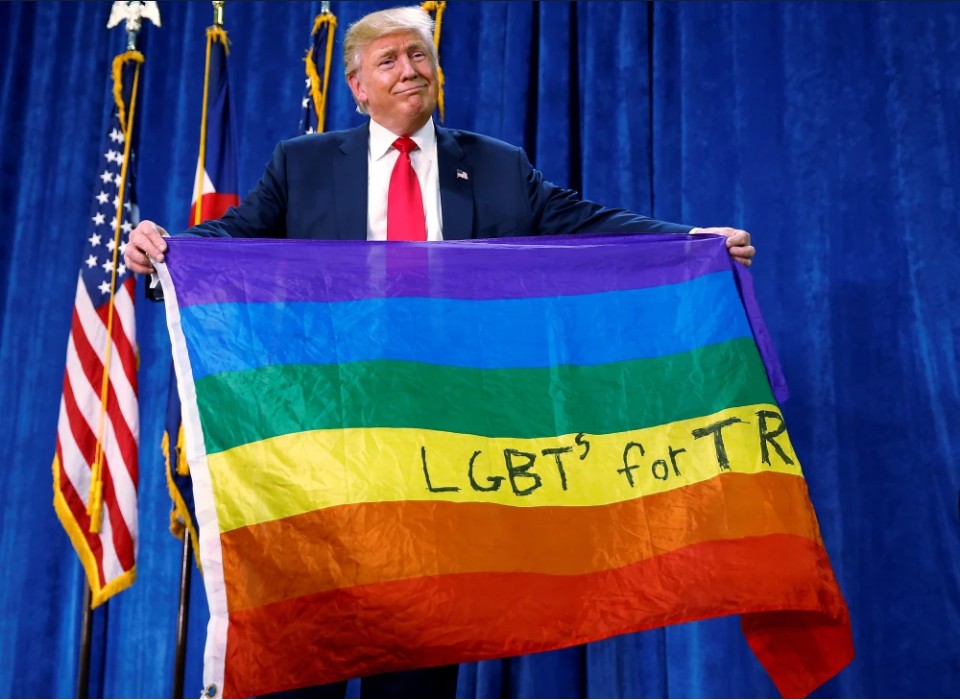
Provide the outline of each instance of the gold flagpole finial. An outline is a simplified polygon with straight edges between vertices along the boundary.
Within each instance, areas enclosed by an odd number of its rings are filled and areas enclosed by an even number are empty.
[[[112,4],[110,16],[107,23],[107,28],[112,28],[116,26],[122,21],[126,21],[127,39],[127,51],[135,51],[137,36],[142,27],[142,20],[145,19],[154,23],[157,27],[162,26],[157,2],[153,1],[142,2],[138,0],[133,1],[117,1]]]
[[[224,23],[224,10],[225,0],[213,0],[212,3],[214,10],[214,19],[213,23],[215,27],[222,27]]]

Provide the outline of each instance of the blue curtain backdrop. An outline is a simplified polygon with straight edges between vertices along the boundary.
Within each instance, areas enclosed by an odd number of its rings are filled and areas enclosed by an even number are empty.
[[[850,668],[817,692],[818,696],[954,697],[960,685],[960,539],[958,535],[960,278],[960,6],[950,3],[554,3],[452,1],[444,17],[441,57],[447,80],[447,124],[522,144],[547,177],[603,202],[694,225],[733,225],[751,230],[759,250],[754,268],[759,296],[793,392],[785,414],[819,514],[824,538],[850,607],[858,656]],[[71,696],[75,689],[82,570],[51,508],[51,463],[69,322],[105,107],[110,58],[124,47],[123,31],[104,29],[110,3],[0,3],[0,141],[0,408],[0,696]],[[460,692],[464,697],[769,696],[776,692],[746,647],[735,619],[721,619],[613,639],[584,648],[462,667]],[[171,693],[180,544],[167,533],[169,506],[159,448],[170,363],[162,306],[139,301],[141,427],[140,546],[138,582],[97,613],[91,691],[96,696],[161,697]],[[139,192],[142,214],[175,230],[186,222],[198,145],[205,28],[213,19],[209,2],[161,3],[163,28],[147,27],[140,42],[147,56],[140,116]],[[226,4],[242,191],[253,186],[277,141],[295,134],[304,82],[302,59],[319,2]],[[198,695],[206,609],[201,590],[194,586],[186,694]],[[341,78],[338,41],[326,122],[331,130],[361,123]],[[342,32],[349,23],[384,3],[332,2]]]

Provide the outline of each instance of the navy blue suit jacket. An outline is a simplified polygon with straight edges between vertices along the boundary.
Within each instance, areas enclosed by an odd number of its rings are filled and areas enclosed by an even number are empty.
[[[621,209],[611,209],[580,198],[576,192],[552,185],[532,166],[522,149],[476,133],[436,128],[443,240],[593,232],[652,233],[687,233],[691,227],[658,221]],[[238,207],[232,208],[219,220],[208,221],[189,230],[189,234],[211,236],[258,237],[365,240],[367,235],[368,124],[349,130],[296,137],[278,144],[261,180]]]

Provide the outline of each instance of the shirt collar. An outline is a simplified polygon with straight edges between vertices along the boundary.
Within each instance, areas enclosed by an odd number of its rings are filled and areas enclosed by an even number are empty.
[[[370,138],[369,142],[370,154],[373,161],[378,161],[389,152],[398,136],[371,119],[369,123],[369,132]],[[411,136],[412,139],[423,153],[430,153],[434,149],[436,142],[435,126],[431,115],[427,123]]]

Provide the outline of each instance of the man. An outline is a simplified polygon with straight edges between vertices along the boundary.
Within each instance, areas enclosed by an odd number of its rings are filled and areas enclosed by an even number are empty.
[[[209,236],[312,238],[387,240],[454,240],[467,238],[590,232],[677,233],[718,233],[726,236],[732,258],[748,266],[755,252],[747,232],[729,228],[696,228],[652,220],[629,211],[605,208],[545,181],[520,149],[481,135],[435,127],[432,118],[438,94],[437,55],[432,40],[432,19],[415,6],[372,13],[351,26],[344,43],[345,76],[360,111],[371,116],[368,124],[346,131],[299,137],[279,144],[257,187],[222,219],[195,226],[190,234]],[[145,220],[133,231],[124,255],[126,266],[138,273],[152,273],[151,259],[162,262],[165,249],[163,228]],[[404,188],[390,187],[395,175]],[[413,144],[398,143],[399,137],[409,137]],[[393,234],[388,230],[391,218],[395,220]],[[392,216],[387,204],[394,201]]]
[[[241,204],[220,218],[191,228],[189,234],[208,236],[313,238],[375,240],[456,240],[465,238],[592,232],[679,233],[719,233],[727,236],[727,248],[734,259],[748,266],[755,252],[747,232],[728,228],[699,229],[653,220],[625,210],[606,208],[545,181],[520,148],[484,136],[436,127],[432,119],[438,95],[438,58],[432,41],[433,20],[416,6],[372,13],[351,26],[344,41],[345,76],[360,112],[370,116],[369,123],[351,130],[295,138],[279,144],[259,183]],[[361,686],[366,696],[452,697],[456,691],[456,666],[383,676],[366,679]],[[163,261],[166,231],[146,220],[133,231],[124,255],[126,265],[137,273],[153,273],[152,260]],[[343,685],[307,689],[305,697],[342,696]]]

